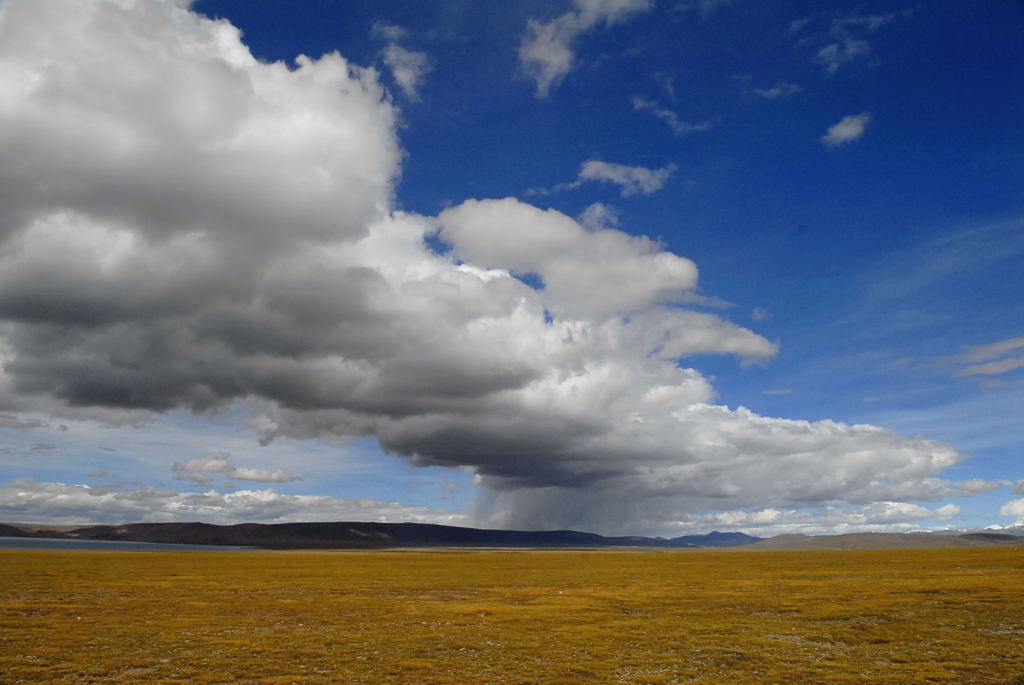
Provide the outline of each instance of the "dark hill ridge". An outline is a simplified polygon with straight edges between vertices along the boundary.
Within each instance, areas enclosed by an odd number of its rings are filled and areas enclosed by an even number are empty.
[[[249,523],[223,526],[195,522],[191,523],[141,523],[118,525],[99,525],[68,529],[20,528],[11,525],[12,534],[36,537],[261,547],[280,549],[294,548],[357,549],[414,547],[587,548],[645,547],[652,548],[691,548],[705,546],[734,546],[760,540],[740,533],[713,533],[706,536],[686,536],[674,539],[634,536],[611,537],[569,530],[538,531],[493,530],[418,523],[319,522],[270,524]]]
[[[691,535],[672,538],[673,541],[690,543],[696,546],[705,547],[730,547],[743,546],[755,543],[763,539],[762,538],[751,536],[741,532],[725,532],[713,531],[705,535]]]

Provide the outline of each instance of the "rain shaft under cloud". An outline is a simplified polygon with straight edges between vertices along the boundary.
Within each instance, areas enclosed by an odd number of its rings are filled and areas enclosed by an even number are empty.
[[[771,358],[778,345],[718,316],[682,308],[697,286],[697,267],[648,238],[608,228],[587,229],[559,211],[539,209],[513,198],[468,200],[432,218],[396,212],[393,195],[402,154],[396,132],[397,110],[372,69],[356,67],[336,53],[272,65],[254,60],[234,26],[191,13],[182,2],[55,1],[0,4],[0,144],[6,151],[0,179],[0,411],[100,417],[120,421],[181,407],[199,412],[242,405],[269,441],[279,436],[315,439],[369,436],[416,464],[471,468],[494,496],[485,523],[610,529],[663,526],[695,510],[941,499],[960,492],[957,484],[934,477],[961,458],[950,446],[873,427],[774,419],[717,405],[709,380],[687,365],[696,354],[731,354],[744,361]],[[425,240],[435,235],[451,249],[438,253]]]

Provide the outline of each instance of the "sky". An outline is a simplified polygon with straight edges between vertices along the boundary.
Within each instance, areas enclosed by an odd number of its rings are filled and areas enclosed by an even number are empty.
[[[1024,78],[1022,3],[701,0],[437,1],[0,0],[0,521],[64,524],[98,522],[368,520],[674,536],[720,529],[760,535],[1005,527],[1024,524]]]

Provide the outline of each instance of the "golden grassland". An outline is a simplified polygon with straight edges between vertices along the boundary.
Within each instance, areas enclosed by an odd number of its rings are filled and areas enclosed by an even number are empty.
[[[1024,683],[1024,548],[823,552],[425,551],[389,552],[98,552],[0,551],[0,682],[7,683],[603,683]]]

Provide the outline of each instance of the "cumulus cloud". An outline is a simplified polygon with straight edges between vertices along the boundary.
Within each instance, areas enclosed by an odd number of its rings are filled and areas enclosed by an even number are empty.
[[[272,489],[246,490],[224,493],[211,490],[199,493],[152,487],[126,487],[123,483],[104,486],[77,485],[20,478],[0,486],[0,519],[48,524],[70,524],[148,522],[196,520],[217,524],[248,522],[275,523],[294,521],[328,521],[351,520],[390,522],[406,521],[460,525],[468,523],[465,515],[449,511],[370,499],[343,499],[321,496],[280,494]]]
[[[527,75],[537,81],[536,96],[543,99],[558,85],[574,66],[573,44],[579,36],[592,30],[601,25],[610,26],[628,19],[637,14],[649,10],[652,4],[650,0],[575,0],[575,9],[547,22],[531,19],[528,24],[527,32],[519,48],[520,62]]]
[[[647,100],[637,96],[633,96],[631,101],[635,110],[643,110],[650,111],[653,116],[668,125],[675,135],[680,136],[695,132],[703,132],[711,130],[715,123],[709,120],[697,123],[683,122],[674,111],[662,107],[655,101]]]
[[[778,344],[716,315],[686,309],[699,295],[695,263],[608,221],[583,225],[566,215],[511,199],[471,199],[430,218],[393,210],[399,162],[395,109],[373,71],[353,65],[336,53],[270,65],[254,59],[231,24],[194,15],[180,3],[7,0],[0,11],[0,215],[0,408],[19,425],[33,412],[127,422],[170,409],[243,412],[268,442],[281,436],[338,440],[366,436],[413,463],[472,469],[489,492],[480,519],[518,525],[599,528],[667,525],[695,511],[942,500],[960,487],[936,476],[964,457],[948,445],[864,425],[783,420],[718,405],[710,380],[688,365],[696,355],[731,354],[746,363],[772,357]],[[449,522],[463,519],[432,510],[244,489],[229,495],[18,482],[0,494],[0,503],[20,518],[138,519],[273,520],[389,517]],[[616,182],[624,195],[655,192],[672,172],[589,161],[576,182]],[[273,481],[291,476],[281,469],[246,469],[217,454],[173,472]],[[571,15],[587,26],[622,20],[648,3],[579,1]],[[449,244],[447,252],[427,247],[434,238]],[[557,76],[537,78],[545,93]]]
[[[820,139],[826,146],[833,147],[845,145],[862,137],[872,117],[868,111],[859,114],[846,116],[828,129],[827,134]]]

